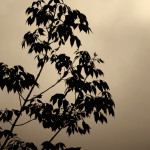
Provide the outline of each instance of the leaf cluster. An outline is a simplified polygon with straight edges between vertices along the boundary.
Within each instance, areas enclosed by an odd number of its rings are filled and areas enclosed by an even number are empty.
[[[16,92],[20,92],[20,93],[25,89],[29,89],[29,87],[31,87],[34,83],[37,87],[38,85],[38,84],[35,80],[35,79],[34,75],[33,75],[29,73],[25,72],[23,67],[19,65],[20,66],[15,66],[12,68],[8,68],[8,66],[6,64],[2,63],[0,63],[0,87],[3,91],[4,87],[6,87],[8,92],[12,91],[12,89],[14,93]]]
[[[46,141],[42,143],[43,148],[41,149],[44,150],[50,150],[48,149],[53,150],[79,150],[82,148],[76,148],[70,147],[72,148],[66,148],[65,144],[61,142],[57,143],[58,144],[53,144],[48,141]]]

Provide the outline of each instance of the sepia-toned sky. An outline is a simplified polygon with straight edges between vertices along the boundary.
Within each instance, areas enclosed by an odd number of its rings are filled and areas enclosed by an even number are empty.
[[[105,62],[102,66],[100,66],[105,74],[104,80],[106,80],[110,87],[112,95],[116,105],[115,112],[115,118],[109,117],[108,124],[95,124],[92,119],[88,121],[92,129],[91,134],[83,136],[73,135],[75,136],[68,137],[65,130],[60,133],[54,142],[62,141],[69,146],[81,146],[85,150],[150,150],[150,1],[148,0],[70,0],[66,0],[64,1],[73,8],[78,9],[86,15],[93,33],[89,35],[82,34],[81,37],[83,48],[92,53],[96,51]],[[11,67],[15,65],[20,65],[24,66],[25,70],[36,75],[36,63],[31,55],[27,54],[27,50],[22,50],[21,44],[24,34],[30,29],[25,23],[26,19],[25,10],[31,4],[31,0],[1,0],[0,11],[0,62],[3,62],[7,64]],[[42,129],[35,121],[34,123],[29,124],[22,128],[17,127],[14,131],[19,132],[20,137],[26,140],[33,141],[38,145],[43,141],[49,139],[52,135],[51,131]],[[7,94],[5,89],[2,93],[0,90],[0,109],[9,108],[18,108],[19,104],[14,93]],[[42,75],[40,80],[42,84],[41,88],[45,89],[48,85],[53,83],[59,78],[55,76],[54,68],[47,67]],[[57,93],[58,87],[52,90]]]

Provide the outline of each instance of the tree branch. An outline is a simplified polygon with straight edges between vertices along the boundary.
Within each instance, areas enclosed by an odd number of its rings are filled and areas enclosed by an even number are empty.
[[[16,125],[14,126],[22,126],[32,121],[36,120],[37,119],[32,119],[24,123]],[[10,121],[8,122],[12,125],[13,125]]]
[[[19,92],[18,93],[20,105],[20,107],[22,107],[21,100],[21,98]]]
[[[21,95],[22,94],[18,92],[18,95],[24,100],[26,99]]]
[[[64,77],[63,75],[57,82],[42,92],[32,98],[27,101],[30,101],[32,99],[39,97],[38,96],[43,94],[52,88],[60,82]]]
[[[60,128],[49,141],[51,144],[52,141],[58,134],[63,128]]]

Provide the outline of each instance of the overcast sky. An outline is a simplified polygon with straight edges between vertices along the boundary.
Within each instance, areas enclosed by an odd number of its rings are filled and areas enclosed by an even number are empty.
[[[83,147],[83,150],[150,150],[150,91],[150,21],[150,0],[78,0],[64,0],[73,8],[78,9],[86,15],[93,32],[91,35],[82,35],[81,38],[83,44],[83,48],[87,50],[91,53],[96,51],[105,62],[102,67],[105,74],[105,79],[109,84],[113,98],[116,104],[115,112],[116,114],[115,118],[109,118],[108,124],[96,124],[91,120],[89,120],[92,129],[91,134],[84,136],[71,136],[69,139],[63,130],[54,142],[63,141],[66,145]],[[36,75],[36,71],[34,71],[35,63],[32,56],[27,55],[27,51],[21,49],[21,43],[24,35],[29,29],[25,23],[26,18],[25,13],[26,8],[30,5],[31,0],[1,0],[0,11],[0,62],[3,62],[7,64],[11,67],[14,65],[20,64],[24,66],[25,70]],[[31,140],[35,141],[37,145],[41,143],[41,140],[46,140],[51,136],[51,132],[47,130],[43,130],[35,123],[31,123],[33,124],[27,125],[23,128],[17,128],[15,131],[26,140]],[[19,105],[12,92],[8,97],[6,91],[0,93],[1,100],[0,109],[7,107],[8,108],[14,108],[19,106]],[[49,83],[54,83],[54,80],[51,80],[49,73],[53,73],[53,70],[47,68],[44,72],[41,78],[48,79],[45,81],[42,79],[39,80],[47,87]],[[52,91],[57,92],[57,88]],[[32,130],[33,135],[30,134]]]

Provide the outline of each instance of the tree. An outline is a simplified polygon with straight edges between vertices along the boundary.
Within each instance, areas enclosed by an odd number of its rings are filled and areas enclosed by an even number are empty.
[[[34,53],[37,61],[37,65],[39,72],[35,78],[33,75],[25,71],[23,67],[19,65],[12,68],[9,68],[5,63],[0,63],[0,87],[2,90],[6,88],[8,92],[13,92],[19,96],[20,110],[14,109],[10,110],[6,109],[0,111],[0,122],[12,124],[10,130],[5,130],[0,127],[0,137],[5,139],[0,149],[6,149],[10,150],[15,149],[19,149],[26,150],[31,149],[36,150],[37,148],[33,142],[25,142],[19,139],[16,133],[14,133],[14,128],[28,123],[36,119],[44,128],[48,128],[55,132],[54,136],[41,144],[43,149],[62,150],[66,150],[81,149],[79,148],[66,148],[65,144],[61,143],[52,143],[53,140],[62,129],[66,129],[68,136],[75,133],[83,134],[90,133],[90,126],[86,123],[85,119],[90,117],[93,115],[96,123],[101,122],[107,122],[106,114],[114,116],[114,107],[115,105],[110,93],[108,84],[100,78],[104,75],[102,71],[96,67],[97,63],[104,63],[95,52],[93,57],[86,51],[79,50],[81,46],[81,42],[77,35],[75,35],[75,30],[83,31],[87,34],[91,32],[86,16],[78,10],[73,10],[61,0],[38,0],[33,2],[31,6],[27,8],[26,13],[28,16],[27,22],[29,26],[33,24],[36,25],[36,29],[32,32],[30,31],[25,34],[22,44],[22,47],[29,47],[28,53]],[[60,76],[60,79],[43,91],[34,96],[31,95],[35,87],[39,88],[38,80],[45,66],[45,65],[54,64],[57,72]],[[54,93],[48,102],[43,102],[42,97],[44,94],[60,82],[65,82],[65,90],[61,93]],[[77,49],[74,54],[74,58],[60,52],[61,46],[66,44],[68,41],[72,47],[76,45]],[[29,121],[21,124],[16,124],[24,112],[30,119]],[[70,100],[68,97],[69,92],[74,94],[74,99]],[[26,88],[29,92],[26,98],[22,95]],[[14,122],[11,121],[14,117]]]

